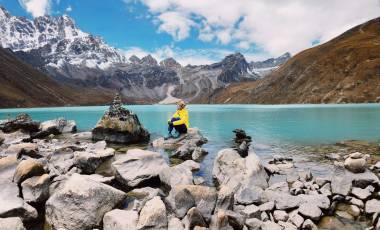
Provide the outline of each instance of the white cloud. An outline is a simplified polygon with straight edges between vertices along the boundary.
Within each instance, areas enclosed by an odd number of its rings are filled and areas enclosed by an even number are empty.
[[[159,19],[161,23],[159,27],[159,31],[163,31],[169,33],[176,40],[182,40],[188,37],[189,35],[190,29],[194,24],[194,22],[186,17],[177,12],[166,12],[159,15],[158,18]]]
[[[50,13],[50,10],[51,4],[50,0],[19,0],[20,5],[29,13],[34,17],[43,16]]]
[[[72,6],[70,5],[66,8],[66,12],[71,12],[72,10]]]
[[[238,48],[245,49],[250,46],[258,47],[268,54],[275,56],[289,51],[293,54],[311,46],[313,41],[318,40],[325,42],[354,26],[376,17],[380,16],[380,0],[320,0],[316,1],[304,0],[193,0],[140,0],[149,10],[158,25],[159,31],[167,32],[176,40],[182,40],[187,38],[191,29],[198,30],[198,39],[207,42],[217,42],[223,44],[233,44]]]

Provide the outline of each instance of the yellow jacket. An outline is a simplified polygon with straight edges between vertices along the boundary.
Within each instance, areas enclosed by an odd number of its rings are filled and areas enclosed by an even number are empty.
[[[189,118],[188,111],[185,107],[184,109],[178,110],[173,114],[172,118],[180,118],[180,120],[172,122],[174,126],[178,125],[185,124],[188,129],[189,127]]]

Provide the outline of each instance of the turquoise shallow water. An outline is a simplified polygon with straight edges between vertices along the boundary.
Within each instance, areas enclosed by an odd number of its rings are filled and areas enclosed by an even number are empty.
[[[204,146],[210,153],[204,161],[201,173],[209,177],[212,163],[217,151],[222,148],[230,146],[233,135],[232,130],[236,128],[242,128],[254,138],[253,146],[256,152],[263,157],[286,151],[293,146],[316,145],[333,143],[344,140],[357,140],[376,141],[380,140],[380,104],[347,104],[345,105],[192,105],[188,106],[191,126],[200,128],[202,132],[210,141]],[[15,115],[21,112],[25,112],[31,115],[33,119],[42,121],[62,117],[69,119],[74,119],[77,123],[79,130],[85,131],[91,129],[107,108],[103,106],[93,107],[71,107],[49,108],[15,109],[0,109],[0,119]],[[125,106],[136,113],[143,124],[154,136],[166,134],[166,121],[175,110],[175,105],[137,105]]]

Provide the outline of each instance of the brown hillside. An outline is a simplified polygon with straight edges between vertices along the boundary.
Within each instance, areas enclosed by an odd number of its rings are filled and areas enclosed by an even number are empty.
[[[301,52],[290,59],[283,66],[266,78],[255,82],[237,83],[230,86],[215,93],[212,99],[212,103],[255,103],[272,104],[295,103],[351,103],[380,102],[380,17],[372,20],[351,29],[341,35],[326,43]]]
[[[103,104],[111,101],[112,95],[110,92],[90,90],[85,90],[60,84],[55,81],[51,78],[34,69],[29,65],[17,59],[10,51],[0,48],[0,108],[13,107],[61,106],[74,105],[84,105]]]

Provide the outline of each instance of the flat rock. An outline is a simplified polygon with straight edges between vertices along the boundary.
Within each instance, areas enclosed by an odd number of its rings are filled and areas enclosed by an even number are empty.
[[[309,218],[316,221],[321,217],[322,213],[321,209],[316,205],[310,202],[306,203],[301,204],[298,210],[299,213],[307,218]]]
[[[140,229],[159,229],[166,230],[167,228],[168,223],[165,204],[163,202],[160,197],[156,196],[147,202],[142,209],[140,213],[140,216],[138,222],[137,228]]]
[[[48,223],[52,228],[57,229],[63,228],[68,230],[77,229],[85,229],[96,228],[101,222],[105,213],[109,212],[126,198],[126,194],[123,192],[105,184],[93,181],[78,174],[73,174],[64,184],[61,189],[57,190],[48,200],[46,203],[46,219]]]
[[[63,118],[59,118],[57,119],[45,121],[41,123],[39,128],[39,132],[33,134],[34,139],[35,138],[43,138],[48,136],[52,134],[55,135],[66,133],[73,133],[77,131],[77,127],[75,121],[73,120],[67,120]]]
[[[245,224],[245,225],[249,227],[247,228],[250,230],[260,230],[263,223],[262,221],[256,218],[248,218],[250,219],[246,219]]]
[[[25,203],[23,199],[19,197],[19,190],[17,184],[13,183],[8,180],[0,180],[0,198],[1,202],[0,209],[0,218],[11,217],[19,217],[25,220],[32,220],[37,218],[38,214],[36,210],[31,206],[29,204]]]
[[[137,230],[138,212],[136,211],[129,211],[117,209],[115,209],[111,211],[106,213],[103,218],[103,230],[124,230],[128,229],[129,230]]]
[[[11,217],[7,218],[0,218],[0,225],[1,230],[26,230],[24,226],[21,218],[17,217]]]
[[[201,131],[197,128],[189,128],[187,134],[183,135],[182,135],[178,138],[171,138],[167,140],[164,140],[164,138],[159,138],[153,141],[152,144],[154,148],[160,148],[168,150],[175,150],[182,146],[191,142],[196,146],[200,146],[207,142],[207,139],[204,138],[200,132]]]
[[[367,198],[372,195],[371,194],[372,192],[368,189],[363,189],[355,187],[353,188],[352,189],[351,194],[360,199],[363,200],[367,199]]]
[[[171,218],[170,219],[168,225],[168,230],[184,230],[184,227],[181,221],[180,220],[180,219],[173,217]]]
[[[127,187],[135,187],[144,182],[154,179],[158,179],[158,176],[162,170],[169,167],[163,158],[160,154],[155,152],[137,149],[132,149],[127,152],[124,156],[112,163],[112,166],[115,170],[116,174],[115,178],[122,184]]]
[[[276,210],[273,212],[273,216],[274,218],[277,222],[280,221],[284,221],[284,222],[288,220],[289,216],[287,212],[280,210]]]
[[[16,154],[17,158],[19,158],[23,155],[32,157],[33,158],[38,158],[43,157],[39,154],[38,153],[38,145],[34,143],[20,143],[18,144],[10,145],[5,152],[8,155]]]
[[[125,207],[125,209],[140,212],[143,207],[144,207],[145,203],[151,199],[156,196],[160,196],[163,192],[157,188],[145,187],[143,188],[138,188],[134,189],[128,193],[128,200],[127,207]]]
[[[282,230],[282,227],[281,226],[274,222],[269,221],[266,221],[261,225],[261,229],[264,230]]]
[[[254,204],[258,204],[262,202],[263,189],[257,186],[248,186],[245,184],[241,186],[235,194],[234,198],[237,203],[245,205]]]

